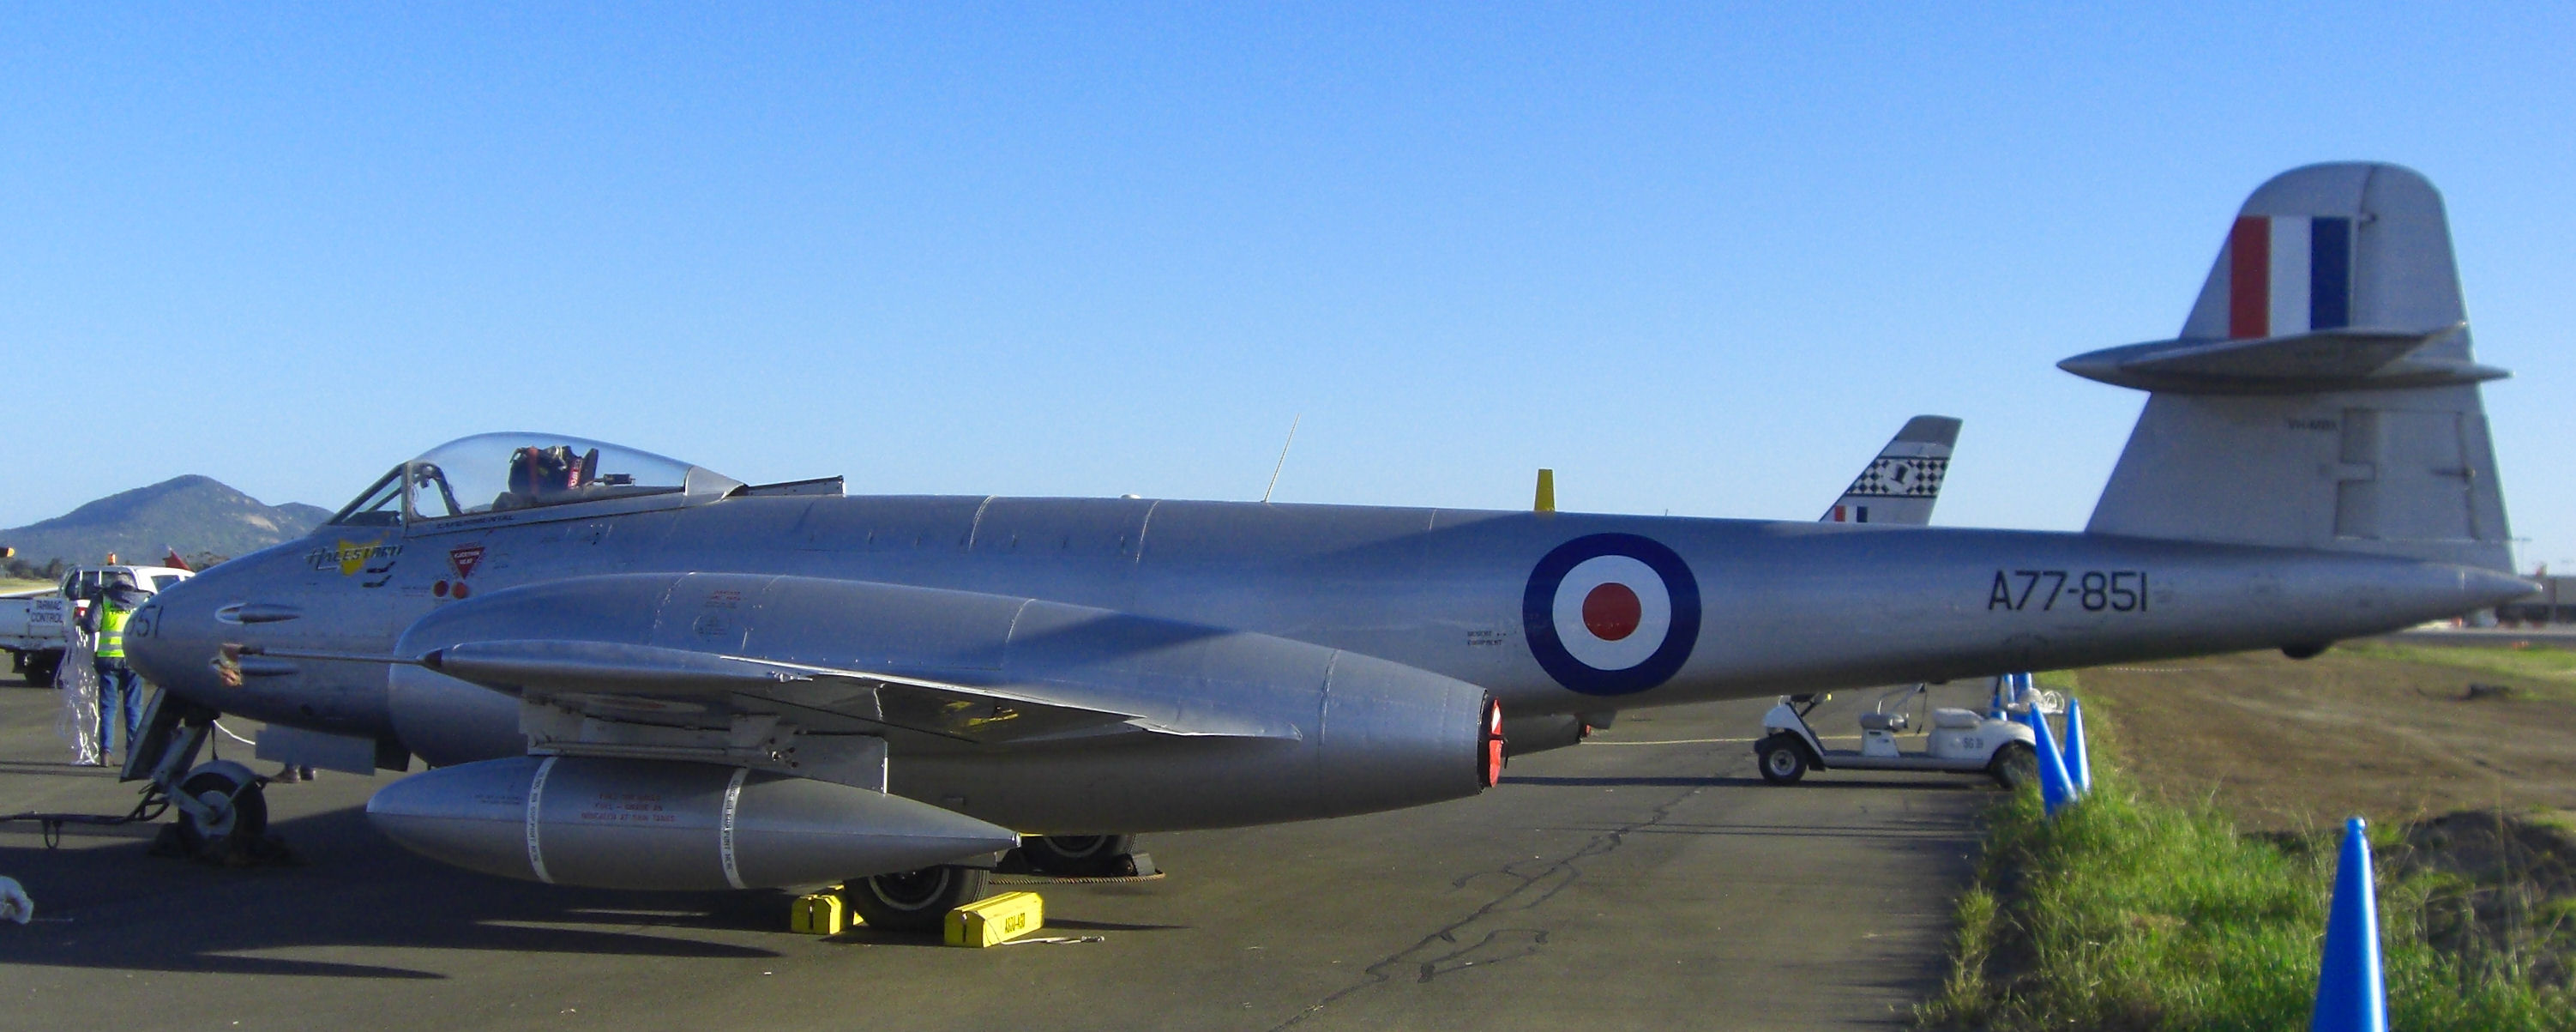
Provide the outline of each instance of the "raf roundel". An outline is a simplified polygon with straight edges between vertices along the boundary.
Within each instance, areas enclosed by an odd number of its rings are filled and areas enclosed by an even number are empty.
[[[1648,538],[1630,534],[1595,534],[1571,540],[1548,553],[1532,571],[1524,596],[1524,626],[1532,655],[1557,682],[1574,691],[1594,695],[1621,695],[1644,691],[1668,681],[1686,661],[1697,639],[1701,616],[1698,586],[1686,563],[1671,549]]]

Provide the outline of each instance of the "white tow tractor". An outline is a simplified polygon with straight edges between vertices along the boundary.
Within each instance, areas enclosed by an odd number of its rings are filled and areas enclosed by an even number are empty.
[[[1861,749],[1826,749],[1805,719],[1828,695],[1786,695],[1764,717],[1765,736],[1755,745],[1760,772],[1769,783],[1785,785],[1799,781],[1809,769],[1913,770],[1986,775],[2011,788],[2036,774],[2036,735],[2029,725],[2015,718],[2036,706],[2043,714],[2063,710],[2062,695],[2034,690],[2026,673],[1993,678],[1993,700],[1987,712],[1929,706],[1927,684],[1906,685],[1881,695],[1869,710],[1859,714]],[[1901,750],[1897,736],[1913,729],[1926,718],[1931,726],[1922,751]]]

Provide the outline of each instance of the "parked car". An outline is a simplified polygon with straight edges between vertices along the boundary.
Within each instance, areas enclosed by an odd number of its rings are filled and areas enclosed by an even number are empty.
[[[0,596],[0,649],[11,653],[13,669],[31,683],[50,684],[60,661],[73,642],[73,633],[88,609],[111,585],[126,584],[156,593],[193,575],[189,570],[172,567],[119,564],[82,566],[69,570],[55,588]]]

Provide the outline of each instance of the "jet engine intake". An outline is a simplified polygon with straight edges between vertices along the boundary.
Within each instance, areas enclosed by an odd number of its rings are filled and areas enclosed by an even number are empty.
[[[1007,829],[931,805],[846,785],[712,764],[550,756],[527,756],[462,764],[407,777],[375,793],[366,807],[372,824],[396,842],[427,857],[483,873],[556,884],[618,889],[697,890],[800,887],[926,867],[1014,847],[1019,838]]]

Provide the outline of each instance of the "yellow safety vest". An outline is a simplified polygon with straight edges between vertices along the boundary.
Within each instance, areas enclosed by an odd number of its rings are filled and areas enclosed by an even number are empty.
[[[101,658],[124,658],[124,631],[132,611],[115,606],[103,598],[97,603],[103,607],[99,623],[99,637],[95,655]]]

